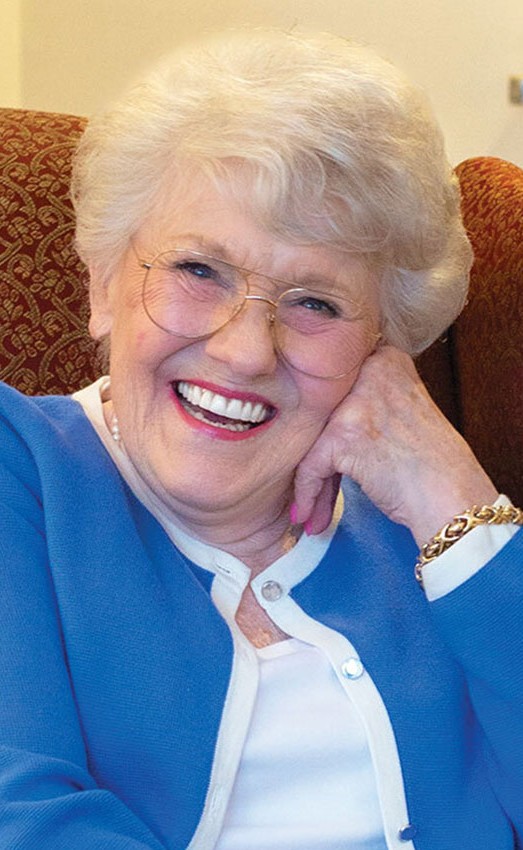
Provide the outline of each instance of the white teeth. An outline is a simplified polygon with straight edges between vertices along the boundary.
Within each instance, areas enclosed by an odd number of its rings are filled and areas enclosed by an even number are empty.
[[[250,426],[246,423],[232,422],[228,424],[216,422],[215,421],[211,424],[215,427],[230,431],[241,432],[248,430]],[[203,413],[198,410],[191,410],[191,415],[198,420],[209,424],[210,420],[205,417]]]
[[[227,405],[225,415],[232,419],[236,419],[243,420],[243,406],[242,402],[238,399],[230,399]],[[218,398],[222,398],[219,395]]]
[[[241,415],[237,417],[242,419],[246,421],[252,421],[252,412],[253,406],[251,402],[248,402],[243,405],[243,410],[241,411]]]
[[[199,387],[194,385],[188,385],[190,394],[189,399],[193,404],[198,405],[200,402],[203,390]]]
[[[203,403],[203,397],[201,403],[200,401],[200,406],[207,409],[216,414],[226,416],[227,414],[227,400],[223,397],[217,394],[207,393],[210,397],[208,404]],[[207,399],[206,392],[204,395],[207,402]]]
[[[254,407],[252,413],[252,422],[262,422],[265,417],[265,408],[261,403],[257,403]]]
[[[213,422],[217,427],[223,427],[235,430],[245,430],[249,426],[240,424],[241,422],[259,424],[267,418],[269,411],[267,407],[259,402],[254,404],[250,401],[245,402],[236,398],[229,399],[207,389],[183,381],[178,383],[177,387],[179,394],[185,398],[190,404],[236,421],[238,424],[231,423],[227,425]],[[196,418],[204,421],[203,415],[199,415],[197,411],[191,411]]]
[[[213,395],[209,390],[204,390],[201,397],[198,405],[204,409],[210,410],[212,405]]]

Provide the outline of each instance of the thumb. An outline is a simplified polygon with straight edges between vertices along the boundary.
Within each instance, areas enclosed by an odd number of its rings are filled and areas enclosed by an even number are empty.
[[[324,481],[315,501],[311,512],[304,526],[305,532],[309,535],[318,534],[325,530],[329,525],[332,519],[334,509],[340,486],[341,478],[341,474],[335,474]]]
[[[314,534],[320,533],[330,522],[339,487],[341,476],[337,474],[331,453],[324,450],[328,447],[317,442],[298,466],[295,474],[294,485],[294,502],[291,508],[291,522],[303,524],[307,533]]]

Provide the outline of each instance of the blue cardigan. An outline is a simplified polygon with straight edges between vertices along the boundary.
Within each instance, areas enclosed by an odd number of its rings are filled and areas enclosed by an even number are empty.
[[[6,386],[0,389],[0,848],[12,850],[184,850],[199,823],[210,775],[215,742],[230,674],[233,649],[229,630],[209,598],[213,575],[182,558],[162,528],[126,486],[77,402],[65,397],[25,398]],[[411,576],[416,550],[408,531],[388,521],[353,487],[349,515],[344,518],[321,565],[291,593],[304,611],[347,636],[359,651],[387,707],[396,736],[411,819],[417,826],[415,850],[512,850],[523,846],[523,630],[521,626],[523,531],[518,532],[487,566],[447,596],[429,604]]]

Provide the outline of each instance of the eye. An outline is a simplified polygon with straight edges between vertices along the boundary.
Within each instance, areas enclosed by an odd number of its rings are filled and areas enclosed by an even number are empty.
[[[320,314],[326,318],[338,318],[341,314],[339,308],[334,304],[317,295],[307,294],[295,299],[295,304],[308,310]]]
[[[218,265],[209,263],[206,258],[202,259],[192,258],[182,258],[175,261],[170,267],[170,273],[178,279],[178,281],[189,287],[206,286],[214,290],[217,288],[228,290],[234,287],[234,282],[231,278],[226,269],[222,269]]]
[[[219,273],[209,265],[205,263],[197,261],[183,261],[177,263],[173,269],[174,272],[178,271],[185,272],[198,278],[215,280],[213,279],[220,279]]]

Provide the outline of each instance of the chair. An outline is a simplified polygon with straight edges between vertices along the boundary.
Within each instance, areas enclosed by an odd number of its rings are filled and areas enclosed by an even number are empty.
[[[71,154],[86,121],[78,117],[22,110],[0,109],[0,378],[28,394],[69,393],[95,379],[96,350],[87,332],[88,309],[87,292],[87,275],[73,248],[73,216],[69,195]]]
[[[501,492],[507,493],[517,505],[523,504],[523,169],[495,157],[477,157],[463,161],[456,169],[461,188],[463,217],[475,254],[467,306],[441,342],[437,342],[418,359],[418,368],[434,398],[465,438]]]
[[[73,250],[73,217],[68,193],[71,153],[86,121],[80,117],[23,110],[0,110],[0,378],[29,394],[70,393],[97,377],[96,349],[88,335],[87,274]],[[464,218],[475,253],[469,303],[449,332],[418,359],[418,369],[438,404],[465,437],[499,488],[520,505],[523,499],[523,171],[516,166],[494,157],[468,159],[456,168],[462,189]]]

